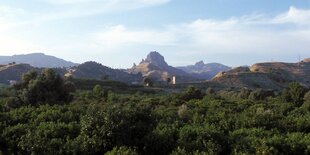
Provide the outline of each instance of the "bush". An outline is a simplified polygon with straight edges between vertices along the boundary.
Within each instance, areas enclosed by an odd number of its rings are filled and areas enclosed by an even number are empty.
[[[192,86],[191,86],[187,88],[181,93],[179,98],[180,98],[185,101],[188,101],[194,99],[201,99],[205,96],[204,95],[201,90],[198,89]]]
[[[255,101],[259,100],[263,100],[267,98],[267,97],[274,96],[274,93],[271,91],[266,91],[262,89],[256,89],[252,91],[249,96],[249,99]]]

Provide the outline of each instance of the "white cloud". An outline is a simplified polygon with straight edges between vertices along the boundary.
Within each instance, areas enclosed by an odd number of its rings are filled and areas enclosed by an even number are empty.
[[[306,25],[310,20],[310,16],[309,18],[310,11],[306,10],[301,10],[291,7],[288,12],[268,18],[263,15],[246,16],[238,18],[232,18],[225,20],[199,19],[188,23],[170,25],[162,29],[141,29],[143,30],[130,29],[123,25],[116,25],[96,33],[95,37],[97,44],[106,47],[123,50],[124,45],[129,45],[137,47],[141,46],[160,47],[158,46],[175,48],[174,51],[177,51],[176,55],[181,52],[191,55],[197,54],[224,53],[230,54],[235,53],[252,53],[267,54],[271,52],[276,53],[292,53],[299,52],[306,53],[306,51],[310,49],[308,42],[310,42],[310,26]],[[288,22],[298,25],[304,25],[303,27],[279,28]]]
[[[292,6],[293,7],[290,7],[289,11],[279,15],[272,20],[273,23],[280,24],[287,23],[291,23],[299,25],[309,25],[310,23],[310,10],[308,10],[298,9]]]
[[[48,3],[58,5],[69,5],[76,4],[87,3],[97,1],[99,0],[37,0],[40,1],[46,2]]]
[[[29,38],[27,38],[27,39],[20,35],[18,35],[18,31],[24,23],[19,21],[18,22],[18,17],[22,16],[26,13],[23,9],[10,7],[11,6],[1,6],[0,4],[0,54],[5,55],[10,55],[15,54],[22,53],[34,51],[39,51],[44,49],[39,45],[35,43]]]
[[[94,38],[96,39],[98,43],[102,44],[105,46],[115,46],[133,44],[139,44],[156,45],[160,46],[161,45],[169,45],[173,44],[176,40],[174,39],[178,39],[174,36],[174,34],[168,31],[162,31],[144,30],[140,30],[132,31],[128,30],[125,26],[121,25],[117,25],[107,28],[105,31],[94,34]]]
[[[45,48],[44,48],[40,45],[31,40],[31,39],[24,36],[17,35],[12,32],[12,29],[15,28],[16,25],[10,23],[4,20],[1,20],[0,18],[0,54],[2,55],[6,55],[21,54],[26,52],[43,51],[47,49]]]
[[[195,57],[202,57],[211,54],[230,54],[239,53],[250,54],[248,53],[267,55],[271,53],[294,53],[298,52],[305,53],[309,56],[310,43],[310,10],[304,10],[291,7],[288,11],[272,17],[258,14],[248,15],[239,18],[233,17],[225,20],[207,19],[198,19],[191,22],[167,25],[160,28],[152,27],[143,28],[139,27],[132,28],[122,24],[117,24],[97,30],[88,35],[76,33],[74,38],[68,38],[65,34],[61,36],[64,39],[47,38],[43,44],[41,40],[36,40],[32,35],[24,36],[18,33],[18,29],[23,27],[12,19],[11,15],[17,16],[26,13],[23,10],[0,6],[0,54],[10,54],[38,51],[52,51],[65,53],[74,56],[74,52],[82,53],[88,51],[92,51],[86,54],[75,55],[77,57],[86,57],[91,55],[95,58],[104,53],[120,53],[133,51],[146,52],[149,50],[159,50],[172,52],[174,56]],[[129,10],[140,8],[153,6],[167,3],[170,0],[75,0],[44,0],[52,2],[56,5],[62,5],[65,11],[61,11],[58,13],[45,14],[34,20],[40,22],[46,20],[50,20],[62,18],[78,17],[100,13]],[[291,27],[286,27],[288,23]]]
[[[135,4],[150,5],[157,5],[166,3],[170,1],[171,0],[37,0],[40,1],[46,2],[48,3],[58,5],[73,5],[88,4],[99,4],[103,5],[109,3],[119,4],[123,3],[128,4]]]
[[[18,22],[15,21],[17,17],[22,15],[26,12],[23,9],[10,7],[11,6],[6,6],[0,5],[0,31],[8,30],[9,29],[14,27],[18,25]]]
[[[40,21],[56,20],[57,19],[72,18],[99,14],[103,14],[115,12],[121,12],[133,10],[161,5],[168,3],[171,0],[38,0],[36,1],[41,1],[56,5],[60,5],[61,7],[58,6],[57,8],[62,8],[61,10],[57,9],[57,11],[53,10],[52,12],[44,13],[36,19],[37,22]]]
[[[22,39],[5,34],[0,33],[0,40],[1,44],[0,49],[0,54],[3,55],[4,55],[23,54],[29,52],[31,53],[37,51],[45,51],[46,49],[37,44],[33,42],[28,40]]]
[[[11,6],[6,6],[0,5],[0,17],[10,17],[18,15],[24,14],[25,12],[23,9],[10,7]]]

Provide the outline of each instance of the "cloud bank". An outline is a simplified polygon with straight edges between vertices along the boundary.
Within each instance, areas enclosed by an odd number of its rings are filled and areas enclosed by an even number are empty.
[[[28,30],[24,27],[35,30],[36,23],[40,23],[38,27],[53,23],[60,19],[70,20],[72,18],[82,17],[101,14],[108,14],[121,11],[129,12],[133,10],[138,9],[166,4],[171,0],[35,0],[51,5],[52,11],[46,13],[32,12],[18,8],[14,8],[6,6],[0,6],[0,55],[6,55],[33,52],[51,52],[48,54],[62,53],[63,55],[80,57],[87,59],[97,58],[98,55],[116,55],[120,59],[128,59],[125,55],[129,55],[136,51],[144,54],[150,50],[158,50],[164,54],[173,57],[179,57],[179,60],[173,60],[177,63],[182,63],[183,59],[191,58],[196,60],[213,55],[228,55],[227,57],[234,55],[250,54],[255,55],[283,55],[290,56],[298,54],[305,57],[309,57],[310,41],[310,10],[291,7],[286,11],[272,16],[264,14],[255,14],[245,15],[241,17],[233,17],[223,20],[203,18],[181,23],[172,23],[167,25],[143,27],[131,26],[124,23],[119,23],[108,26],[103,25],[85,32],[73,34],[62,34],[56,38],[48,37],[43,40],[33,37],[40,34],[22,33]],[[57,12],[53,11],[53,7],[60,8]],[[76,56],[76,52],[82,53]],[[131,65],[132,60],[128,60]]]
[[[161,29],[152,29],[145,28],[139,29],[127,27],[124,25],[117,25],[108,27],[100,31],[95,33],[94,41],[103,48],[112,47],[116,50],[122,50],[123,45],[142,46],[140,45],[157,46],[173,46],[178,53],[194,55],[216,53],[252,53],[267,54],[271,52],[276,53],[297,53],[295,52],[306,53],[310,48],[308,42],[310,42],[310,10],[306,10],[298,9],[294,7],[290,7],[289,11],[270,17],[263,15],[249,15],[238,18],[237,17],[233,17],[226,20],[204,19],[198,19],[191,22],[185,23],[168,25]]]

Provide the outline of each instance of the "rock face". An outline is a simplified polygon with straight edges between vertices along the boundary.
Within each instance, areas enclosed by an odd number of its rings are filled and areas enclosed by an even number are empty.
[[[154,80],[158,82],[166,82],[168,78],[172,79],[172,76],[177,76],[177,81],[180,82],[186,82],[193,81],[196,79],[189,74],[181,70],[168,65],[163,56],[159,53],[155,51],[153,51],[148,54],[146,59],[141,61],[139,65],[134,65],[132,68],[128,69],[128,72],[134,74],[140,73],[145,77],[150,77]]]
[[[152,64],[156,66],[163,67],[167,67],[168,65],[165,60],[163,56],[159,53],[155,51],[154,52],[150,52],[147,56],[147,57],[144,61],[144,63],[148,63]]]
[[[112,80],[119,81],[127,83],[139,82],[142,81],[142,75],[140,74],[131,74],[124,71],[125,70],[113,69],[102,65],[102,64],[95,62],[89,61],[77,66],[72,68],[66,75],[67,76],[71,76],[77,78],[84,78],[95,79],[108,80],[106,79]]]
[[[302,61],[303,62],[295,63],[272,62],[270,63],[261,63],[255,64],[250,67],[241,67],[235,68],[231,70],[217,74],[212,80],[212,82],[216,82],[227,87],[242,88],[242,87],[255,88],[260,88],[269,89],[280,90],[286,87],[290,82],[295,81],[299,82],[301,84],[306,87],[310,87],[310,62]]]
[[[52,56],[46,55],[42,53],[35,53],[31,54],[22,55],[4,56],[0,56],[0,64],[6,64],[14,62],[18,63],[22,63],[29,64],[32,66],[37,67],[53,68],[60,67],[71,67],[77,65],[77,64]]]
[[[177,67],[177,68],[182,70],[186,72],[199,79],[209,80],[213,78],[217,73],[224,71],[230,70],[232,68],[218,63],[210,63],[206,64],[202,61],[200,61],[195,64],[196,65],[192,65],[181,67]]]
[[[307,58],[302,61],[303,62],[310,62],[310,58]]]

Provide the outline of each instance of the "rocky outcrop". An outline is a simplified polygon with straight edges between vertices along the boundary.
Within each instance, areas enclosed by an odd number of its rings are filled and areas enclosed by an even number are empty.
[[[302,61],[303,62],[310,62],[310,58],[307,58]]]
[[[153,64],[154,66],[163,67],[163,68],[168,67],[168,65],[163,56],[159,53],[155,51],[151,52],[148,54],[146,59],[142,62],[140,63],[144,63]]]

